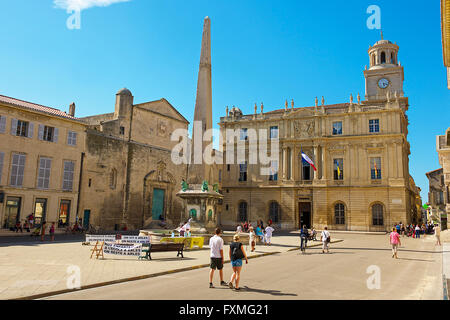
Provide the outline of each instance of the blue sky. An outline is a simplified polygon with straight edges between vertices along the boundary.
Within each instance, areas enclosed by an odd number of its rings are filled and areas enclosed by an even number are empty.
[[[368,5],[378,5],[381,9],[381,22],[385,38],[400,45],[399,58],[405,69],[404,90],[410,104],[408,115],[410,122],[408,139],[411,145],[410,172],[422,190],[422,199],[427,201],[428,184],[425,173],[439,167],[436,149],[436,135],[443,134],[450,125],[450,92],[446,87],[446,71],[443,67],[439,1],[307,1],[272,1],[266,0],[230,1],[132,0],[103,7],[92,7],[81,11],[81,29],[68,30],[66,22],[70,15],[64,10],[56,7],[53,0],[0,0],[0,37],[2,44],[0,51],[0,94],[34,102],[68,111],[69,104],[73,101],[77,104],[76,115],[80,117],[113,111],[116,92],[124,86],[131,90],[137,103],[166,98],[191,122],[193,117],[203,21],[205,16],[211,17],[212,39],[213,114],[215,124],[225,113],[225,107],[236,105],[246,113],[253,113],[253,104],[264,102],[265,111],[282,108],[286,99],[294,99],[296,107],[313,105],[315,96],[325,96],[326,104],[348,102],[350,93],[364,95],[363,67],[369,63],[366,49],[380,38],[380,30],[369,30],[366,25]],[[77,0],[82,1],[106,1],[102,0]]]

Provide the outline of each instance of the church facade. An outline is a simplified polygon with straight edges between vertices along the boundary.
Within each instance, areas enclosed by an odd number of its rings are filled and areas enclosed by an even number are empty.
[[[397,222],[409,223],[418,219],[414,201],[418,192],[409,174],[409,162],[410,146],[407,139],[408,131],[408,99],[403,92],[403,68],[397,60],[399,46],[386,40],[380,40],[369,49],[370,67],[364,71],[366,94],[363,102],[358,94],[356,101],[351,97],[349,102],[326,106],[323,96],[320,104],[316,97],[315,106],[295,108],[293,100],[290,107],[287,101],[284,108],[264,113],[263,105],[259,113],[255,104],[255,114],[245,115],[236,106],[219,122],[223,136],[228,128],[242,132],[237,139],[247,139],[246,134],[251,129],[268,131],[268,145],[276,138],[279,142],[279,160],[270,162],[271,175],[261,175],[261,164],[248,164],[249,144],[245,143],[246,161],[237,164],[235,159],[225,159],[227,144],[223,142],[224,164],[222,168],[222,188],[224,196],[221,220],[222,225],[234,226],[242,221],[272,220],[277,227],[283,229],[294,229],[304,225],[320,229],[325,226],[335,230],[386,231]],[[302,158],[302,152],[313,161],[316,170]]]
[[[171,133],[177,129],[187,130],[189,122],[165,99],[138,104],[133,104],[134,97],[128,89],[122,89],[116,95],[115,112],[111,113],[80,118],[86,125],[86,137],[80,193],[80,217],[84,226],[99,226],[107,230],[128,228],[136,229],[148,226],[153,221],[158,221],[162,218],[172,223],[179,223],[182,218],[182,201],[176,195],[180,188],[181,181],[187,176],[187,165],[175,165],[171,159],[171,152],[177,142],[171,141]]]

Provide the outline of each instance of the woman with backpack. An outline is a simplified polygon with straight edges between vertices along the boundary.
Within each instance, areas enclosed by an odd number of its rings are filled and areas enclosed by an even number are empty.
[[[246,259],[246,264],[248,264],[248,259],[245,251],[243,245],[239,241],[240,238],[238,234],[235,234],[233,238],[233,242],[231,242],[230,247],[229,253],[232,267],[233,271],[229,285],[230,289],[233,289],[233,281],[235,281],[235,290],[238,291],[240,290],[239,284],[240,278],[240,274],[242,267],[242,259]]]

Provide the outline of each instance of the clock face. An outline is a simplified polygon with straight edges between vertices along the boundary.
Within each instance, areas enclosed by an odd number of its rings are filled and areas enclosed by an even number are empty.
[[[389,80],[385,79],[387,78],[383,78],[378,81],[378,86],[382,89],[383,89],[387,88],[389,84]]]

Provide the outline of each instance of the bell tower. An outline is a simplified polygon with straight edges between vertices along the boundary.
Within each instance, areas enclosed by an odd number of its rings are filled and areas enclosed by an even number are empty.
[[[399,46],[389,41],[382,38],[369,48],[368,52],[370,61],[370,68],[365,70],[364,69],[365,85],[365,100],[385,100],[388,94],[392,97],[396,95],[400,97],[404,95],[403,89],[404,73],[403,69],[398,60],[398,54]]]

